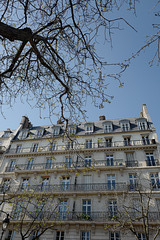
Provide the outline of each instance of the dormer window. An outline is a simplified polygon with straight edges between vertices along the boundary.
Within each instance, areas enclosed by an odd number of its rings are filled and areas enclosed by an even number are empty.
[[[94,131],[94,124],[92,123],[87,123],[86,122],[85,127],[86,134],[91,133],[95,132]]]
[[[68,131],[70,135],[75,135],[77,130],[77,126],[75,125],[71,125],[68,127]]]
[[[120,123],[122,131],[125,132],[130,130],[130,124],[129,120],[121,120]]]
[[[60,131],[60,126],[55,126],[51,129],[53,130],[53,135],[56,135],[54,136],[59,135]]]
[[[147,120],[144,118],[140,118],[136,120],[138,125],[139,130],[147,130],[148,129]]]
[[[9,131],[5,131],[3,135],[3,137],[9,137],[11,132]]]
[[[42,137],[44,132],[44,129],[38,129],[37,132],[37,137]]]
[[[113,131],[113,125],[111,121],[107,121],[103,122],[103,125],[104,133],[109,133]]]
[[[20,134],[20,139],[25,139],[27,137],[28,133],[28,129],[24,129],[26,130],[22,130]]]

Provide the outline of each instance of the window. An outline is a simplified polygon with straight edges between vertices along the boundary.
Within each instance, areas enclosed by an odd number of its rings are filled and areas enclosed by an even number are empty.
[[[137,174],[135,173],[133,174],[129,174],[129,190],[133,191],[136,190],[138,184],[137,181]]]
[[[70,178],[68,177],[62,177],[61,185],[61,189],[64,191],[68,190],[69,188]]]
[[[69,126],[69,134],[71,135],[75,135],[76,133],[76,129],[77,131],[76,127],[77,128],[74,124],[73,126]]]
[[[65,160],[65,167],[67,168],[71,167],[71,157],[66,157]]]
[[[33,144],[32,151],[33,152],[37,152],[38,148],[38,143],[34,143],[36,144]]]
[[[66,148],[69,149],[73,149],[73,141],[68,141],[67,144]]]
[[[106,165],[109,166],[113,166],[114,164],[114,160],[113,155],[106,155]]]
[[[111,124],[106,124],[108,125],[104,125],[104,131],[105,133],[109,133],[113,131],[113,125]]]
[[[151,185],[153,189],[160,189],[160,181],[159,174],[157,173],[151,173],[150,175]]]
[[[139,131],[140,130],[147,130],[148,129],[147,122],[145,121],[142,121],[138,122]]]
[[[64,231],[57,231],[56,234],[56,240],[64,240]]]
[[[85,159],[85,165],[84,163],[85,167],[91,167],[92,157],[90,156],[86,156]]]
[[[36,240],[40,239],[39,238],[38,235],[39,235],[39,231],[34,231],[30,239],[30,240],[34,240],[33,239],[35,240],[35,238],[36,236]]]
[[[47,157],[46,162],[45,168],[47,169],[51,169],[52,165],[52,158],[48,158]]]
[[[82,232],[81,235],[81,240],[90,240],[90,232]]]
[[[107,184],[108,190],[114,190],[115,188],[115,175],[107,175]]]
[[[15,167],[16,160],[11,160],[10,165],[9,163],[8,171],[10,172],[14,171]]]
[[[153,153],[146,153],[146,162],[147,166],[155,166],[156,165]]]
[[[86,125],[86,129],[85,127],[86,131],[86,133],[92,133],[93,131],[93,127],[94,129],[93,124],[89,125]]]
[[[108,239],[113,240],[120,240],[120,233],[118,232],[109,232],[109,236],[110,238]]]
[[[147,145],[150,144],[149,137],[147,136],[142,136],[142,141],[143,145]]]
[[[60,126],[54,126],[52,129],[53,135],[56,135],[54,136],[59,135],[60,131]]]
[[[56,143],[50,143],[49,147],[49,151],[54,151],[56,148]]]
[[[131,142],[130,137],[124,137],[124,146],[131,146]]]
[[[60,206],[59,208],[60,216],[59,214],[60,219],[66,220],[64,219],[66,219],[67,207],[67,200],[64,200],[60,202]]]
[[[3,182],[1,192],[5,193],[5,192],[9,190],[10,184],[10,179],[4,179]]]
[[[22,145],[17,145],[16,149],[16,153],[20,153],[21,151]]]
[[[106,139],[106,147],[112,147],[112,138],[108,138],[110,139]]]
[[[26,168],[26,170],[31,170],[33,166],[34,160],[34,159],[29,158],[28,161]]]
[[[44,129],[38,129],[37,132],[37,137],[42,137],[44,132]]]
[[[24,178],[22,182],[21,189],[21,191],[27,190],[28,185],[29,181],[29,178]]]
[[[12,132],[8,131],[5,131],[2,137],[9,137],[10,133]]]
[[[15,232],[16,231],[13,231],[9,230],[7,238],[7,240],[14,240]]]
[[[129,123],[123,123],[122,126],[122,131],[129,131],[130,129]]]
[[[90,139],[91,140],[86,140],[86,144],[85,145],[87,149],[92,148],[92,140]]]
[[[49,177],[45,177],[47,178],[42,178],[41,191],[47,191],[49,188]]]
[[[143,233],[137,233],[137,236],[139,240],[146,240],[145,234]]]
[[[25,139],[26,138],[28,134],[28,130],[22,130],[22,132],[20,134],[20,139]]]
[[[84,189],[86,191],[92,190],[92,176],[90,175],[85,175],[83,176],[84,182],[83,190]]]
[[[15,208],[14,209],[13,219],[18,220],[20,216],[22,208],[23,202],[22,201],[18,201]]]
[[[108,203],[108,207],[109,217],[112,218],[116,216],[117,214],[117,201],[115,200],[109,200]]]
[[[140,199],[132,199],[131,204],[133,205],[131,205],[133,210],[134,218],[137,218],[142,216],[142,212],[141,214],[142,210],[142,208],[141,204]]]
[[[85,219],[89,219],[89,218],[91,215],[91,200],[82,200],[82,210],[83,218]]]
[[[42,200],[38,201],[37,200],[36,213],[36,218],[37,220],[41,220],[43,217],[43,212],[45,205],[45,201],[40,201]]]
[[[134,167],[138,165],[138,164],[134,159],[134,153],[130,152],[132,153],[126,153],[126,161],[127,159],[126,163],[126,167]]]

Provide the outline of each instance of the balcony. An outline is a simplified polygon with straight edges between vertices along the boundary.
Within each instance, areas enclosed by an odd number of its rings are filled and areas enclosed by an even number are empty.
[[[21,185],[19,186],[11,185],[4,189],[4,188],[2,185],[0,188],[0,192],[3,193],[5,192],[10,193],[34,193],[39,192],[48,193],[52,192],[56,193],[62,192],[60,193],[73,192],[112,192],[117,191],[115,192],[127,191],[128,187],[127,187],[126,183],[94,183],[90,184],[65,184],[67,185],[59,184],[53,185],[49,184],[45,186],[46,185],[39,184],[41,185]]]
[[[45,221],[71,221],[82,222],[86,221],[91,222],[105,222],[109,221],[116,222],[119,220],[117,219],[123,219],[124,221],[128,221],[128,215],[132,218],[133,224],[135,223],[133,222],[141,222],[142,224],[142,215],[136,212],[129,212],[127,216],[127,214],[119,212],[114,215],[112,212],[103,211],[97,212],[90,212],[86,214],[82,212],[78,212],[74,211],[70,212],[70,211],[63,212],[47,211],[43,211],[39,212],[35,211],[33,211],[26,213],[26,215],[25,220],[29,220],[32,221],[37,220],[41,221],[45,218]],[[160,220],[160,213],[158,212],[149,212],[148,215],[149,222],[154,222],[152,223],[159,222]],[[14,210],[11,214],[11,219],[14,220],[21,220],[21,218],[24,220],[24,214],[22,214],[22,217],[20,213],[15,213]]]
[[[17,151],[17,147],[16,149],[12,148],[8,150],[7,149],[7,154],[18,154],[33,153],[31,154],[39,153],[65,151],[78,150],[76,151],[87,149],[91,149],[110,148],[118,148],[125,147],[123,148],[130,147],[139,146],[152,145],[154,144],[155,146],[156,143],[154,139],[153,139],[145,141],[141,140],[132,140],[128,142],[130,143],[126,143],[126,141],[107,142],[105,141],[98,141],[98,143],[92,143],[94,142],[88,144],[88,143],[81,144],[73,142],[74,143],[70,146],[66,145],[55,145],[54,148],[47,145],[48,146],[41,146],[36,149],[36,152],[35,149],[33,151],[33,147],[27,148],[22,148]]]
[[[146,166],[160,166],[160,163],[158,159],[150,158],[152,159],[148,159],[144,160],[146,161]]]
[[[86,162],[85,160],[78,162],[55,162],[51,164],[48,165],[47,163],[31,164],[32,165],[24,164],[18,164],[14,166],[11,167],[11,166],[6,167],[5,172],[10,172],[17,171],[15,172],[28,171],[41,171],[48,170],[46,171],[53,170],[64,170],[69,169],[86,168],[114,168],[116,167],[121,168],[125,167],[125,161],[124,163],[122,159],[116,159],[110,162],[106,160],[93,160],[92,158],[91,162]]]
[[[126,167],[138,167],[138,161],[137,160],[134,160],[130,161],[125,161]]]

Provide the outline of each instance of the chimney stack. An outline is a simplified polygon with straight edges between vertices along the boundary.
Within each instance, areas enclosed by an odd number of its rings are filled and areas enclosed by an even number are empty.
[[[99,115],[99,121],[101,121],[106,120],[105,115],[101,115],[100,117]]]

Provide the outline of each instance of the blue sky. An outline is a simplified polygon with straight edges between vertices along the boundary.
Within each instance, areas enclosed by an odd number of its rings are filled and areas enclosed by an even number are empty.
[[[156,43],[152,47],[148,48],[140,54],[140,56],[133,60],[130,66],[122,76],[122,80],[124,83],[124,88],[119,88],[119,84],[115,81],[110,83],[108,87],[108,94],[115,96],[111,104],[106,104],[104,108],[100,110],[93,107],[92,103],[89,100],[86,107],[88,117],[88,121],[98,120],[99,116],[100,115],[104,114],[107,119],[121,118],[134,117],[139,116],[142,109],[142,104],[146,104],[152,120],[157,130],[158,134],[160,138],[160,106],[159,108],[160,100],[160,67],[157,60],[151,68],[148,63],[154,55],[157,46]],[[110,47],[111,44],[99,46],[99,51],[103,53],[108,62],[118,62],[128,58],[144,44],[145,44],[146,36],[155,32],[152,26],[153,23],[160,23],[160,17],[155,17],[154,13],[160,10],[160,2],[156,9],[153,8],[157,0],[142,0],[141,3],[137,4],[137,17],[134,17],[131,12],[122,10],[116,13],[115,16],[119,17],[123,15],[126,19],[130,23],[136,28],[138,32],[135,32],[123,23],[121,26],[125,30],[117,31],[112,35],[113,44],[113,48]],[[34,126],[35,125],[45,125],[50,124],[49,118],[42,118],[46,116],[45,112],[40,120],[39,110],[31,107],[25,103],[23,104],[18,100],[12,109],[8,106],[3,106],[5,118],[1,117],[1,123],[0,130],[4,130],[8,128],[14,129],[17,128],[23,115],[27,115]],[[57,119],[53,117],[53,123],[56,123]]]

